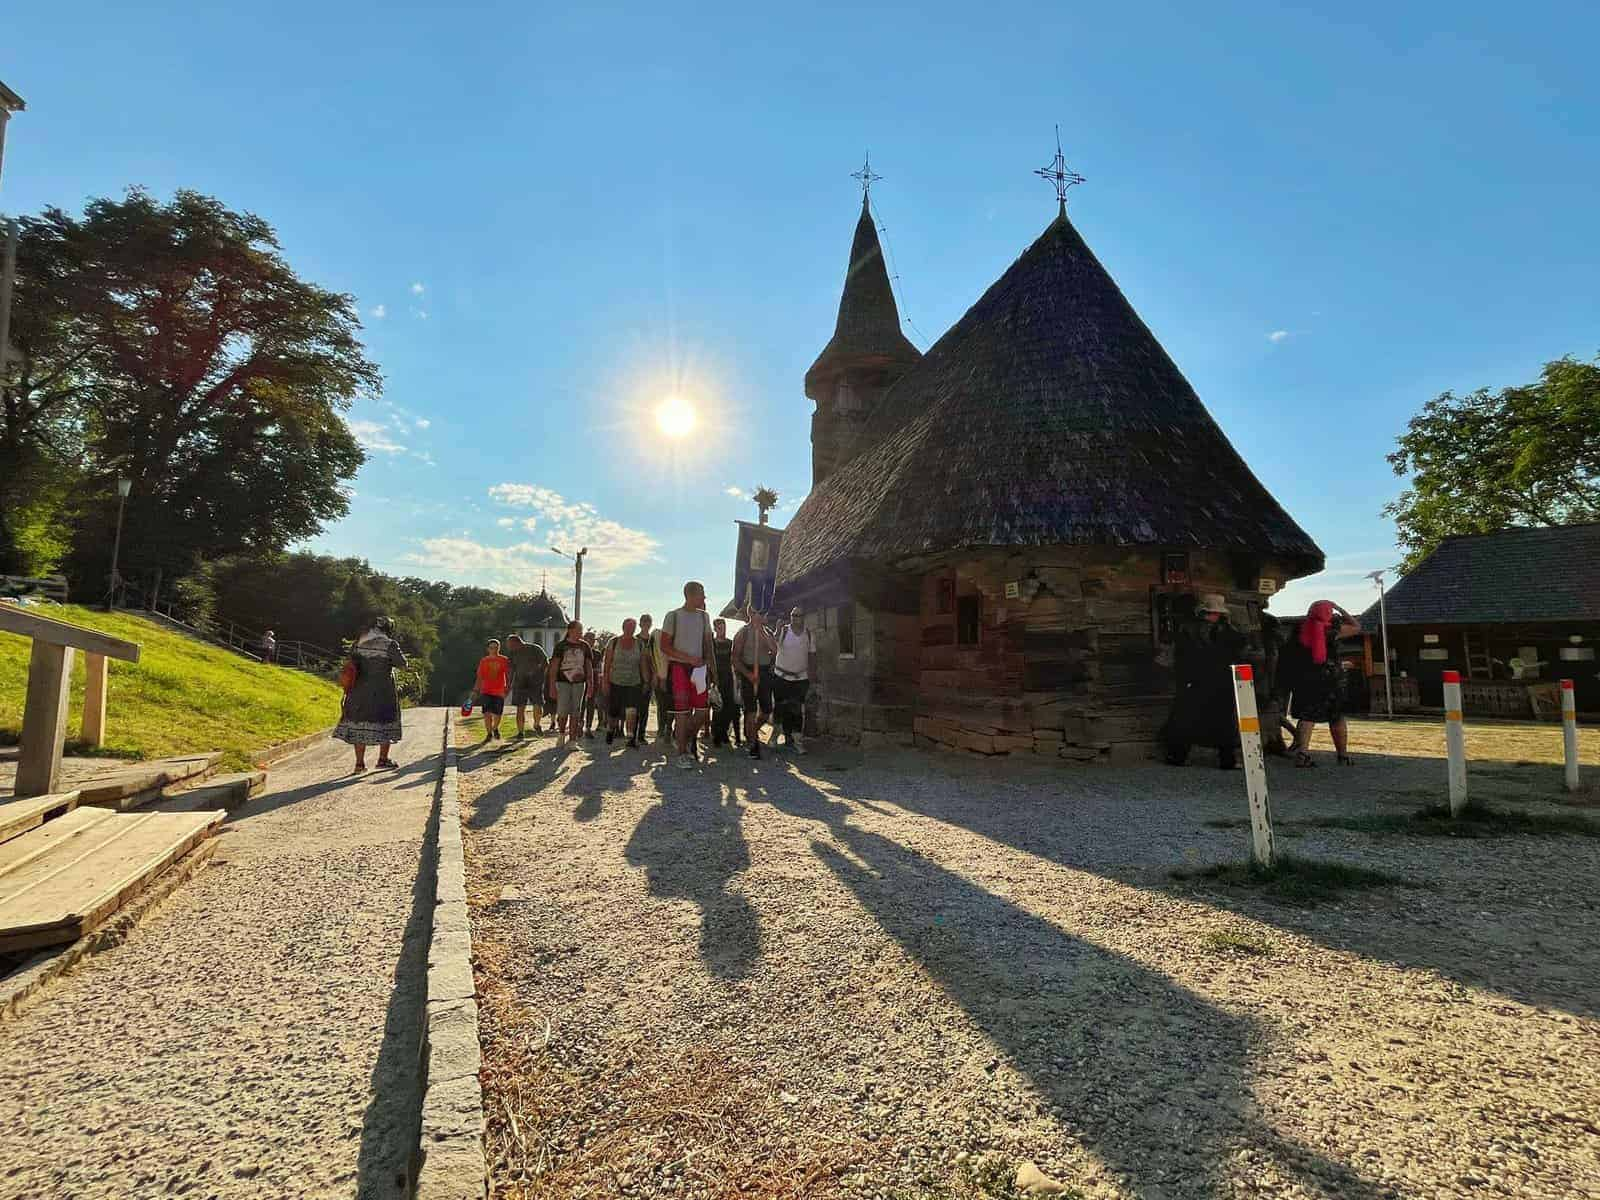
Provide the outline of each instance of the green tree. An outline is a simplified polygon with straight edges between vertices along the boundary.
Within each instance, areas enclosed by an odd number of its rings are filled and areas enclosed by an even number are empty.
[[[1545,526],[1600,520],[1600,364],[1580,362],[1569,357],[1546,363],[1538,382],[1491,392],[1484,388],[1461,398],[1447,391],[1428,403],[1411,421],[1388,460],[1398,476],[1410,475],[1410,486],[1382,510],[1396,521],[1398,540],[1407,552],[1400,570],[1410,570],[1448,536],[1492,532],[1515,526]]]
[[[184,190],[164,205],[136,188],[120,200],[94,199],[79,218],[54,207],[23,223],[17,310],[23,357],[9,394],[0,454],[69,457],[74,447],[51,447],[65,429],[81,439],[88,464],[81,479],[70,569],[81,587],[98,588],[107,571],[114,518],[113,481],[120,475],[133,480],[123,540],[126,574],[160,566],[170,579],[188,570],[195,561],[240,552],[273,553],[349,511],[342,483],[352,478],[365,457],[342,417],[355,397],[377,394],[382,380],[356,336],[360,327],[353,299],[300,279],[282,257],[273,229],[260,218],[231,211],[214,199]]]

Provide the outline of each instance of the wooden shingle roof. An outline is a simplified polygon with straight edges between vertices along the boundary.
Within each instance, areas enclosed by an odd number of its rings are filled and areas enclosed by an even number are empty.
[[[1569,621],[1600,621],[1600,522],[1545,528],[1513,528],[1494,533],[1449,537],[1386,594],[1385,605],[1389,625],[1527,623]],[[1363,627],[1375,632],[1379,625],[1379,608],[1375,602],[1362,616]]]
[[[787,528],[779,574],[780,589],[849,558],[888,563],[967,547],[1078,544],[1141,545],[1248,552],[1280,558],[1308,573],[1322,568],[1323,553],[1256,479],[1206,411],[1194,392],[1063,213],[956,324],[888,391],[863,443],[868,448],[813,490]]]
[[[911,365],[922,355],[904,335],[873,218],[865,201],[854,235],[834,334],[805,375],[805,393],[815,400],[818,384],[844,367]]]

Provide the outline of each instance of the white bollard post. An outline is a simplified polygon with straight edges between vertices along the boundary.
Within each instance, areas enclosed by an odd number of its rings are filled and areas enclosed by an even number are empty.
[[[1252,667],[1248,663],[1233,666],[1235,701],[1252,831],[1252,859],[1260,867],[1272,867],[1276,861],[1265,767]]]
[[[1566,789],[1570,792],[1577,792],[1580,787],[1580,781],[1574,680],[1563,678],[1560,682],[1561,696]]]
[[[1443,671],[1443,693],[1446,723],[1446,743],[1448,766],[1449,803],[1452,816],[1459,816],[1467,803],[1467,784],[1461,687],[1459,671]]]

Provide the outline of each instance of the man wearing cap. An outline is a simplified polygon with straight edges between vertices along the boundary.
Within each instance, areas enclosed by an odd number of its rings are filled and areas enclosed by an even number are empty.
[[[1225,597],[1218,594],[1201,595],[1193,621],[1185,625],[1177,637],[1175,670],[1177,686],[1173,707],[1163,731],[1167,763],[1183,766],[1194,743],[1216,747],[1220,769],[1234,769],[1238,745],[1238,731],[1232,693],[1232,665],[1245,661],[1248,643],[1244,634],[1230,624]]]

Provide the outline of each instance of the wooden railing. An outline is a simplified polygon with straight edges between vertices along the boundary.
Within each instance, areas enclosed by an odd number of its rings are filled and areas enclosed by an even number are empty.
[[[126,584],[121,595],[122,606],[131,611],[142,611],[159,616],[195,636],[257,662],[265,661],[264,629],[222,618],[193,616],[169,595],[167,599],[149,598],[138,585]],[[320,674],[334,668],[343,657],[340,651],[300,639],[278,638],[271,658],[275,664]]]

